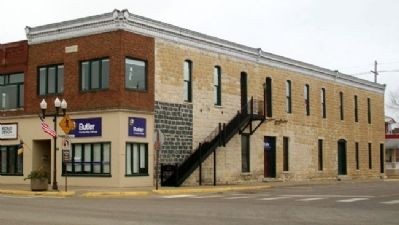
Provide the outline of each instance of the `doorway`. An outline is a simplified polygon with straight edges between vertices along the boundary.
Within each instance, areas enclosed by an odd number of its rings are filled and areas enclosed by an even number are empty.
[[[385,162],[384,157],[385,153],[384,155],[384,144],[380,144],[380,172],[382,175],[385,171],[385,167],[384,166]]]
[[[241,99],[241,112],[246,113],[247,113],[247,103],[248,99],[247,86],[247,74],[245,72],[241,72],[240,81]]]
[[[264,139],[264,177],[267,178],[275,178],[276,176],[276,137],[270,136],[265,136]]]
[[[341,138],[338,142],[338,175],[347,175],[347,168],[346,151],[346,141],[342,139]]]
[[[33,141],[32,164],[32,170],[42,169],[46,171],[50,176],[51,174],[51,140],[35,140]],[[51,183],[51,179],[52,175],[48,180],[49,184]]]

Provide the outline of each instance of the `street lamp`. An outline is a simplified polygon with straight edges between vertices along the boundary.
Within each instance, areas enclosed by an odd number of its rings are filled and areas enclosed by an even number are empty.
[[[50,116],[53,117],[54,128],[55,134],[57,134],[57,117],[60,116],[59,112],[60,108],[62,109],[62,116],[65,116],[67,107],[67,102],[63,99],[61,102],[58,97],[57,97],[54,102],[55,109],[55,113],[50,114],[46,114],[47,104],[47,102],[43,99],[40,103],[40,107],[42,111],[42,116],[43,120],[46,116]],[[56,160],[57,146],[57,135],[53,136],[54,146],[54,155],[53,174],[53,178],[52,189],[54,190],[58,190],[58,186],[56,178],[57,172]]]

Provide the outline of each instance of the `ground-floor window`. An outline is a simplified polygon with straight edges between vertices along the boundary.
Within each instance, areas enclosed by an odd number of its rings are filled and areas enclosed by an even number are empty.
[[[144,175],[148,175],[148,144],[146,143],[126,143],[126,175],[129,176]]]
[[[283,171],[289,171],[289,138],[287,137],[283,137]]]
[[[242,172],[250,172],[250,136],[248,135],[243,135],[245,134],[241,135],[241,146],[242,164]]]
[[[359,144],[357,141],[355,144],[355,152],[356,166],[356,170],[359,170],[360,166],[359,165]]]
[[[368,159],[369,169],[372,169],[372,144],[370,143],[368,143]]]
[[[18,175],[22,176],[23,174],[23,154],[18,154],[18,145],[13,145],[15,146],[0,146],[0,174],[3,175]]]
[[[71,157],[72,161],[66,165],[68,175],[77,175],[100,176],[104,175],[109,176],[110,174],[110,164],[111,147],[110,143],[80,143],[78,144],[72,144],[72,155]],[[63,174],[65,173],[65,166],[64,167]]]
[[[323,139],[319,139],[318,142],[318,169],[319,171],[323,171]]]

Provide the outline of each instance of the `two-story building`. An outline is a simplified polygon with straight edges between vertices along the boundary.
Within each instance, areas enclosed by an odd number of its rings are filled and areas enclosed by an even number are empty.
[[[126,187],[155,185],[157,163],[178,165],[164,180],[163,185],[221,184],[259,181],[265,179],[293,180],[379,177],[383,173],[384,125],[384,94],[385,86],[253,48],[132,14],[125,10],[113,12],[59,23],[27,28],[26,58],[19,70],[0,70],[0,92],[4,93],[17,84],[19,98],[1,109],[1,124],[15,134],[1,138],[1,169],[16,165],[15,170],[1,170],[0,183],[24,183],[22,176],[37,168],[46,168],[52,175],[56,166],[56,177],[60,180],[67,172],[70,185],[116,186]],[[67,101],[67,115],[76,122],[70,139],[65,140],[63,131],[58,127],[57,150],[54,151],[54,139],[41,129],[39,103],[44,99],[48,104],[47,113],[55,112],[53,101],[57,98]],[[61,148],[70,148],[71,162],[63,164]],[[158,132],[163,137],[158,160],[154,145]],[[10,83],[10,74],[23,74],[17,83]],[[16,153],[22,140],[24,148],[23,154]],[[51,126],[53,116],[44,118]]]

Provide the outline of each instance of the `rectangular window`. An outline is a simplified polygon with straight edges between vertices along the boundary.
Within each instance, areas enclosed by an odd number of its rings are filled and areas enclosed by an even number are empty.
[[[56,94],[63,93],[64,89],[64,65],[60,64],[61,65],[55,65],[39,67],[38,70],[38,94],[41,95]]]
[[[288,80],[286,82],[286,112],[288,113],[292,113],[291,98],[291,82],[292,81]]]
[[[19,146],[17,145],[13,145],[15,146],[0,146],[0,175],[9,175],[22,176],[23,174],[23,154],[18,154],[18,150]]]
[[[321,171],[323,170],[323,141],[324,140],[320,139],[318,141],[318,170]]]
[[[358,98],[356,94],[354,97],[354,110],[355,122],[358,122]]]
[[[360,166],[359,165],[359,144],[357,141],[355,144],[355,154],[356,166],[356,170],[359,170]]]
[[[78,175],[89,176],[110,176],[110,168],[111,160],[110,162],[111,151],[111,147],[110,143],[84,143],[80,144],[72,144],[72,149],[71,162],[67,163],[67,167],[63,166],[63,174],[64,176],[67,169],[68,175],[73,175],[80,176]]]
[[[109,59],[107,58],[105,59],[101,59],[86,61],[82,61],[80,65],[81,65],[80,71],[81,77],[81,90],[83,91],[96,90],[107,89],[109,85]]]
[[[125,87],[129,89],[142,90],[146,90],[147,88],[147,84],[146,79],[147,81],[146,70],[146,63],[145,61],[126,58],[125,61]]]
[[[371,124],[371,102],[370,98],[367,98],[367,102],[368,112],[368,124]]]
[[[215,66],[214,69],[213,81],[214,85],[214,104],[220,106],[221,104],[221,68],[219,66]]]
[[[242,172],[250,172],[250,135],[243,135],[245,134],[241,135],[241,142],[242,160]]]
[[[0,110],[15,109],[20,108],[24,106],[24,74],[22,73],[16,73],[18,74],[0,75]]]
[[[268,117],[272,117],[272,84],[272,80],[269,76],[268,78],[267,76],[265,86],[266,104],[266,116]]]
[[[344,105],[343,94],[341,91],[339,94],[339,98],[340,106],[339,104],[340,108],[340,119],[343,120],[344,120]]]
[[[320,94],[321,92],[321,114],[322,118],[326,118],[326,95],[325,90],[326,89],[322,88]]]
[[[289,138],[287,137],[283,137],[283,171],[289,171]]]
[[[304,87],[304,97],[305,111],[305,115],[309,116],[310,114],[310,101],[309,90],[310,92],[309,86],[307,83]]]
[[[369,169],[372,169],[372,144],[370,143],[368,143],[368,161]]]
[[[192,100],[192,62],[187,60],[184,63],[183,74],[184,72],[184,101],[189,102],[193,101]]]
[[[126,176],[143,175],[148,175],[148,144],[144,143],[126,143]]]

